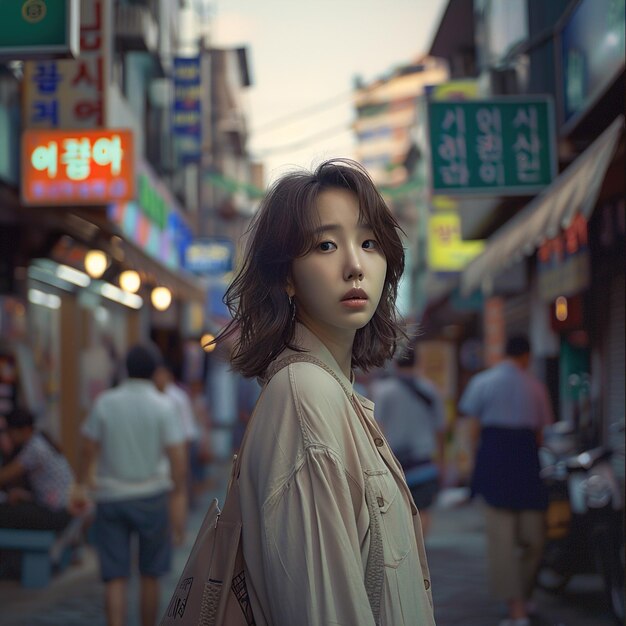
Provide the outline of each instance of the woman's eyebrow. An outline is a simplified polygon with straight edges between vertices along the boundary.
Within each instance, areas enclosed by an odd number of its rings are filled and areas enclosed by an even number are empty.
[[[317,235],[325,232],[334,231],[338,231],[342,229],[342,225],[330,223],[332,224],[323,224],[313,230],[313,235]],[[361,230],[366,230],[370,231],[373,230],[370,224],[366,222],[359,222],[357,227]]]
[[[341,229],[341,226],[338,224],[323,224],[313,230],[313,234],[316,235],[326,232],[331,231],[337,231]]]

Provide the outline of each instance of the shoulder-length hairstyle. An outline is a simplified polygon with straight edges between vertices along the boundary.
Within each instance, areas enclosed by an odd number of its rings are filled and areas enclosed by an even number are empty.
[[[310,252],[318,244],[314,230],[320,226],[316,205],[319,194],[328,189],[347,189],[357,196],[361,221],[371,226],[387,264],[385,283],[377,310],[366,326],[357,330],[353,347],[352,366],[364,370],[382,366],[394,353],[398,340],[405,335],[400,325],[395,305],[398,284],[404,268],[404,251],[400,237],[401,228],[364,168],[356,162],[346,159],[334,159],[323,162],[314,172],[298,171],[286,174],[272,186],[262,201],[248,232],[248,244],[243,263],[223,298],[234,317],[214,341],[232,337],[234,341],[231,362],[234,369],[247,377],[262,376],[272,360],[286,347],[301,351],[294,343],[295,321],[286,288],[293,260]]]

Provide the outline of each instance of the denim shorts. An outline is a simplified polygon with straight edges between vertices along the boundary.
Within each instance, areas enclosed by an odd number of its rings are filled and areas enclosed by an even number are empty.
[[[116,578],[129,578],[132,560],[131,549],[131,537],[137,534],[139,553],[138,557],[139,569],[141,576],[158,577],[168,572],[170,568],[172,551],[169,518],[168,497],[166,493],[144,498],[98,503],[94,528],[95,541],[100,561],[101,579],[106,582]]]
[[[426,510],[433,504],[439,491],[439,484],[438,479],[432,479],[426,481],[423,483],[409,487],[416,506],[420,510]]]

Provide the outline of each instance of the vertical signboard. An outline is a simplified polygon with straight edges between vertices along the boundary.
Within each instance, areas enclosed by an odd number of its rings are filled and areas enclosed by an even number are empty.
[[[118,202],[110,204],[107,208],[108,219],[116,225],[125,238],[132,242],[144,252],[170,269],[179,270],[182,264],[185,250],[192,237],[191,231],[185,220],[181,216],[182,210],[168,188],[143,159],[139,159],[136,164],[137,178],[137,188],[136,199],[129,202]]]
[[[110,37],[111,3],[100,0],[80,0],[80,55],[74,60],[47,60],[27,61],[24,65],[23,118],[25,128],[90,128],[106,126],[106,92],[109,81]]]
[[[581,214],[577,214],[568,228],[562,233],[553,238],[547,240],[540,246],[537,261],[538,291],[541,298],[545,301],[551,303],[559,296],[567,297],[579,294],[589,288],[591,281],[591,265],[588,238],[588,226],[586,218]]]
[[[172,125],[175,138],[175,143],[180,160],[184,163],[197,162],[201,156],[201,74],[200,57],[176,57],[174,61],[174,86],[173,121]]]
[[[556,152],[552,102],[550,98],[538,96],[533,98],[502,97],[485,100],[459,101],[432,101],[427,104],[432,166],[432,187],[434,193],[461,194],[533,195],[548,185],[556,174]]]
[[[504,355],[506,339],[506,327],[504,311],[504,299],[496,295],[485,300],[484,304],[483,319],[484,355],[484,363],[486,367],[490,367],[501,361]]]

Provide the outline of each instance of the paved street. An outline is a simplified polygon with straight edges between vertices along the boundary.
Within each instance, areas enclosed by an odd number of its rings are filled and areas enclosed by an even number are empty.
[[[486,550],[481,511],[476,504],[453,504],[459,501],[460,490],[450,490],[444,495],[440,504],[434,511],[432,534],[427,538],[427,549],[432,580],[437,626],[496,626],[506,614],[504,605],[492,601],[488,592],[485,554]],[[613,626],[613,621],[606,607],[599,577],[591,575],[573,578],[563,595],[553,595],[537,590],[534,597],[539,610],[532,622],[532,626]]]
[[[490,600],[486,586],[485,544],[480,511],[474,504],[458,504],[459,491],[448,491],[434,514],[433,530],[427,541],[427,546],[431,570],[438,626],[496,626],[504,614],[504,607]],[[97,576],[96,560],[92,550],[87,549],[82,563],[55,577],[49,588],[37,592],[22,590],[15,581],[0,581],[1,626],[105,626],[102,605],[103,590]],[[573,580],[566,594],[557,597],[537,591],[536,598],[540,613],[534,618],[533,626],[614,626],[605,606],[599,579],[593,575]],[[186,544],[176,552],[173,573],[164,580],[162,604],[164,608],[195,537],[204,509],[203,504],[191,515],[190,528]],[[137,607],[133,602],[128,626],[139,626]],[[203,499],[207,503],[215,493],[207,492]]]

